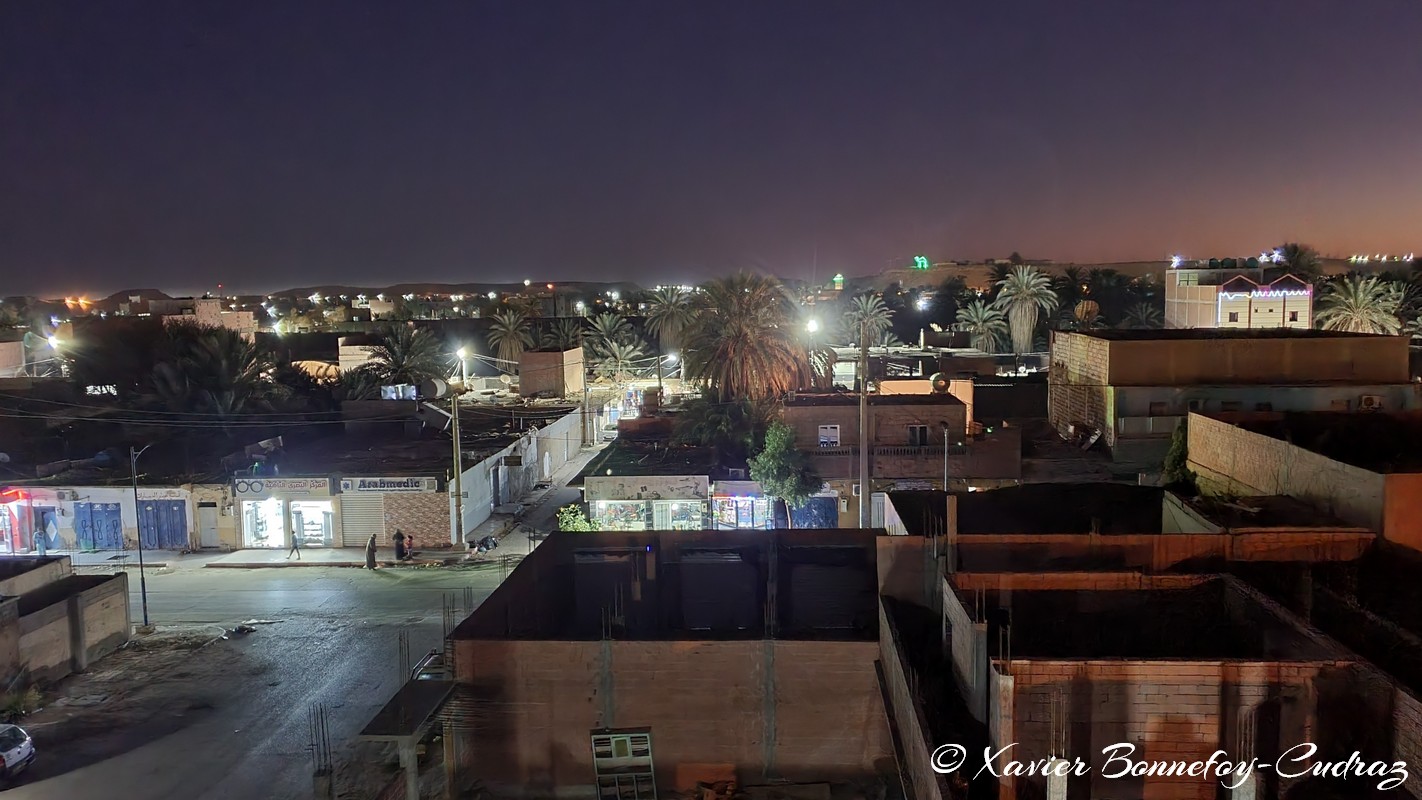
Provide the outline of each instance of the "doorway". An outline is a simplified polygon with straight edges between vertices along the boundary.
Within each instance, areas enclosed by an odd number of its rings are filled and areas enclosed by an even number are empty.
[[[198,516],[199,538],[200,547],[209,549],[221,547],[218,535],[218,509],[216,503],[208,502],[198,503]]]

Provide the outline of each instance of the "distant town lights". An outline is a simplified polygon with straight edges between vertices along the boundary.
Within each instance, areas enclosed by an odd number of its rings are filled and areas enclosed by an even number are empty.
[[[915,304],[918,311],[926,311],[930,305],[930,301],[928,297],[924,296],[920,296]]]
[[[496,292],[490,291],[487,295],[488,300],[496,300],[498,296]]]
[[[1171,268],[1178,268],[1182,265],[1184,261],[1184,257],[1180,255],[1171,256],[1170,264]]]
[[[531,280],[526,278],[523,282],[523,286],[527,287],[531,286]]]

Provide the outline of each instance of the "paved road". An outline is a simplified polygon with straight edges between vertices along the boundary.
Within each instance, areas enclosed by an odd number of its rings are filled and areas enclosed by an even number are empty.
[[[144,680],[160,681],[149,704],[130,698],[139,711],[126,714],[118,726],[94,725],[75,735],[72,721],[41,725],[32,731],[42,754],[31,774],[5,797],[77,800],[133,799],[235,800],[311,797],[307,711],[315,702],[328,705],[332,735],[342,756],[353,757],[350,741],[399,685],[399,630],[408,630],[414,658],[440,644],[444,597],[462,598],[467,586],[480,603],[500,581],[500,569],[399,569],[376,571],[317,567],[299,569],[187,570],[148,578],[149,613],[155,625],[232,625],[248,619],[276,620],[245,638],[217,643],[186,658],[181,678],[168,683],[168,676],[126,676],[141,697]]]

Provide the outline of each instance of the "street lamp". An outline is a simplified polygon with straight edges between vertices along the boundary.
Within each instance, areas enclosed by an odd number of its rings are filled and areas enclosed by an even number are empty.
[[[144,629],[151,628],[150,624],[146,592],[146,579],[144,563],[144,547],[142,539],[142,517],[138,489],[138,484],[136,467],[139,457],[151,447],[151,443],[140,449],[130,448],[131,474],[135,508],[135,517],[138,534],[138,556],[139,560],[141,601]]]
[[[806,331],[812,334],[818,332],[820,328],[820,322],[816,319],[810,319],[806,324]]]
[[[461,391],[467,383],[467,350],[463,347],[457,348],[456,355],[460,361]]]

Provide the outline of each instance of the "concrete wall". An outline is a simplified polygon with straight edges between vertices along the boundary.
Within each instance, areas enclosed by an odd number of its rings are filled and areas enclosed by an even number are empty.
[[[18,623],[20,662],[33,681],[54,682],[73,672],[86,670],[89,664],[118,648],[128,640],[131,628],[126,573],[105,576],[71,576],[20,598]]]
[[[1273,338],[1146,340],[1108,340],[1108,368],[1105,382],[1114,386],[1182,386],[1218,384],[1298,384],[1332,382],[1355,384],[1398,384],[1408,382],[1408,339],[1401,336],[1328,336],[1282,337]],[[1058,337],[1086,336],[1069,332]]]
[[[462,531],[466,535],[489,518],[495,506],[515,501],[545,477],[545,466],[548,473],[558,470],[579,452],[583,444],[582,416],[580,411],[574,411],[536,430],[531,430],[522,438],[466,468],[462,476]],[[493,497],[493,473],[497,470],[500,477],[500,498]],[[507,457],[514,457],[522,462],[517,466],[506,466]],[[453,544],[463,544],[462,538]]]
[[[1286,495],[1306,501],[1333,516],[1380,533],[1389,538],[1385,523],[1384,504],[1387,476],[1338,462],[1278,439],[1245,430],[1224,421],[1191,413],[1188,424],[1189,468],[1197,474],[1201,488],[1209,493],[1237,495]],[[1405,508],[1411,504],[1399,493],[1395,519],[1405,519],[1412,516]],[[1401,530],[1396,532],[1411,546],[1422,549],[1422,531],[1415,537]],[[1411,483],[1404,479],[1398,487]]]
[[[869,437],[871,445],[886,447],[909,447],[908,425],[924,425],[928,427],[930,443],[942,446],[942,424],[948,424],[953,445],[963,440],[968,420],[967,406],[950,395],[944,395],[944,403],[927,403],[897,404],[871,397],[869,413],[870,423]],[[808,450],[818,447],[818,426],[823,425],[839,425],[841,447],[857,447],[859,442],[859,410],[856,404],[838,405],[817,405],[808,403],[797,405],[789,402],[784,409],[784,421],[795,431],[797,447]]]
[[[67,577],[73,574],[71,561],[67,556],[42,558],[30,557],[0,557],[0,589],[0,597],[17,597],[38,590],[44,586]]]
[[[957,539],[958,568],[965,572],[1020,572],[1068,570],[1135,570],[1162,571],[1193,562],[1301,562],[1346,561],[1357,558],[1372,545],[1375,537],[1370,531],[1354,530],[1259,528],[1230,530],[1221,533],[1112,535],[1068,534],[1018,534],[960,535]]]
[[[520,357],[519,372],[519,394],[526,397],[543,394],[559,397],[581,397],[585,378],[584,349],[580,347],[565,351],[545,351],[525,350]]]
[[[62,550],[77,547],[77,535],[74,527],[76,517],[74,507],[76,503],[119,504],[125,547],[136,548],[138,531],[132,487],[118,486],[73,486],[68,487],[36,487],[25,490],[33,493],[33,506],[56,508],[55,519]],[[157,487],[139,486],[139,501],[158,500],[174,500],[184,503],[190,541],[195,539],[195,505],[190,487]],[[68,499],[60,500],[61,492]],[[236,524],[228,515],[230,524]]]
[[[980,722],[988,722],[988,668],[987,623],[979,622],[948,580],[944,579],[941,584],[944,619],[944,644],[948,647],[955,679],[970,712]]]
[[[896,737],[895,742],[899,768],[904,782],[912,787],[912,797],[916,800],[937,800],[951,796],[944,778],[933,770],[933,753],[939,743],[929,740],[929,727],[911,682],[907,666],[909,662],[895,627],[881,602],[879,611],[880,661],[885,683],[886,695],[885,701],[889,708]]]
[[[742,784],[763,782],[770,775],[798,781],[869,777],[892,750],[875,664],[879,642],[737,641],[590,641],[586,642],[461,640],[455,643],[456,678],[482,699],[483,720],[477,731],[465,735],[466,773],[499,794],[532,797],[591,795],[594,776],[589,748],[589,732],[600,727],[649,728],[659,788],[673,789],[679,764],[732,764]]]

